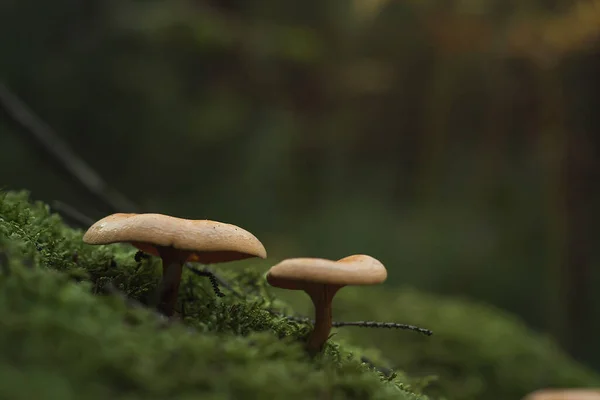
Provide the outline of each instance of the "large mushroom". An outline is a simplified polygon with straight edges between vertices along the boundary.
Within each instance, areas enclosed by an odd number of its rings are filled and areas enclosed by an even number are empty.
[[[303,290],[309,295],[313,303],[315,311],[315,323],[313,331],[307,341],[307,349],[313,353],[321,351],[324,344],[328,339],[332,325],[332,300],[338,290],[347,285],[370,285],[382,283],[387,277],[387,271],[381,262],[368,255],[353,255],[336,261],[319,258],[293,258],[284,260],[270,269],[266,277],[269,284],[275,287],[292,290]]]
[[[159,214],[133,214],[117,213],[99,220],[90,227],[83,237],[84,243],[96,245],[124,242],[132,245],[146,253],[161,257],[163,272],[159,293],[158,310],[167,316],[173,315],[181,278],[183,263],[190,261],[206,264],[219,263],[239,260],[255,257],[266,258],[266,251],[262,243],[251,233],[234,225],[208,220],[190,220]]]

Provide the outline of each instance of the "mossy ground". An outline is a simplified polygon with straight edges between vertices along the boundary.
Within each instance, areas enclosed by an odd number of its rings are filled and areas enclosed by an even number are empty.
[[[404,370],[418,376],[438,376],[427,386],[426,393],[433,397],[442,395],[454,400],[493,400],[520,399],[527,393],[543,387],[600,387],[600,378],[598,374],[576,362],[546,336],[532,331],[519,319],[512,315],[490,306],[478,304],[465,300],[425,294],[409,288],[397,288],[388,290],[366,287],[359,290],[341,290],[336,297],[333,311],[334,319],[339,320],[371,319],[381,321],[395,321],[417,325],[431,329],[434,333],[432,337],[383,329],[342,328],[335,331],[335,340],[345,340],[361,346],[376,346],[389,362],[388,366]],[[300,295],[277,291],[276,295],[282,297],[300,313],[310,312],[309,303]]]
[[[207,279],[198,278],[188,273],[184,277],[180,299],[185,307],[182,323],[168,323],[146,308],[133,306],[121,296],[106,293],[108,283],[131,298],[144,303],[158,283],[160,268],[156,259],[134,260],[135,250],[126,245],[88,246],[81,242],[81,232],[66,227],[40,203],[29,203],[25,193],[4,193],[0,202],[0,398],[15,399],[100,399],[115,398],[138,399],[167,398],[188,399],[268,399],[422,399],[403,375],[387,378],[361,362],[356,349],[330,344],[322,356],[312,359],[304,353],[301,342],[310,327],[274,316],[265,309],[276,304],[262,295],[249,295],[242,300],[232,296],[216,298]],[[260,273],[242,269],[233,281],[266,290]]]
[[[300,293],[273,290],[266,285],[259,268],[246,268],[242,265],[225,265],[218,269],[245,296],[237,297],[223,288],[226,298],[216,297],[208,280],[186,272],[180,293],[180,307],[184,312],[180,323],[168,323],[146,307],[135,306],[128,298],[143,303],[152,295],[160,277],[160,264],[156,258],[135,259],[136,250],[127,245],[87,246],[81,242],[82,232],[65,227],[58,216],[51,214],[43,203],[31,203],[25,193],[7,193],[0,198],[0,399],[104,399],[108,398],[247,399],[278,398],[297,399],[426,399],[423,390],[433,398],[502,400],[516,399],[537,388],[547,386],[600,386],[600,378],[568,357],[549,340],[528,330],[519,320],[493,308],[406,290],[383,288],[344,288],[334,300],[334,319],[367,319],[417,324],[435,331],[431,338],[408,332],[353,328],[339,329],[323,355],[313,360],[304,353],[301,342],[311,327],[271,315],[266,309],[298,310],[310,313],[310,302]],[[399,368],[420,379],[412,379],[400,372],[388,379],[359,360],[364,354],[379,365]],[[432,374],[440,377],[428,385]]]

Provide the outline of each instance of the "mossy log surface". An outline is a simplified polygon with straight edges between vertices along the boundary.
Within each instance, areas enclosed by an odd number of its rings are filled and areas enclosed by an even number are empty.
[[[388,379],[361,361],[356,349],[330,344],[322,356],[310,358],[303,349],[302,340],[310,330],[309,326],[272,315],[265,308],[277,306],[277,301],[262,294],[267,290],[260,274],[249,268],[232,269],[229,277],[234,284],[254,286],[258,294],[242,299],[231,296],[217,298],[208,281],[186,272],[181,287],[178,308],[186,310],[178,322],[168,322],[150,309],[140,307],[153,292],[160,279],[160,261],[152,257],[135,261],[136,250],[126,245],[90,246],[82,242],[82,232],[68,228],[44,204],[30,202],[26,193],[1,193],[0,205],[0,387],[1,399],[167,399],[427,399],[400,374]],[[110,293],[106,288],[115,288],[128,298]]]
[[[301,345],[312,327],[275,316],[266,309],[278,309],[292,312],[289,303],[298,310],[307,305],[267,286],[259,269],[236,265],[219,269],[240,293],[249,293],[243,299],[230,294],[220,299],[214,293],[210,282],[185,270],[178,302],[180,321],[170,323],[143,305],[153,294],[160,280],[160,261],[153,257],[135,259],[136,250],[128,245],[90,246],[82,243],[82,232],[65,226],[60,217],[51,213],[45,204],[30,201],[27,192],[0,193],[0,368],[0,398],[13,399],[222,399],[510,399],[544,386],[599,386],[600,378],[565,355],[549,340],[530,331],[514,318],[496,309],[423,294],[410,290],[365,288],[342,290],[336,299],[333,312],[337,320],[360,315],[365,319],[384,320],[419,324],[435,331],[431,338],[408,332],[353,328],[339,329],[320,357],[310,358]],[[384,375],[360,360],[366,354],[376,365],[398,368],[392,376]]]

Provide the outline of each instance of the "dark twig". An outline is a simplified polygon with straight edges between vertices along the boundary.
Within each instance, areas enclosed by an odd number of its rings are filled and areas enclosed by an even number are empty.
[[[212,272],[204,270],[199,270],[188,266],[188,269],[198,276],[208,277],[211,283],[213,290],[218,297],[223,297],[226,295],[221,292],[219,288],[219,284],[215,276]]]
[[[356,327],[377,328],[398,329],[415,331],[422,334],[430,336],[434,333],[430,330],[411,325],[389,322],[363,321],[354,321],[352,322],[333,322],[331,326],[336,327],[352,326]]]
[[[92,219],[80,212],[76,209],[69,205],[59,201],[54,201],[51,205],[52,209],[60,214],[67,219],[71,221],[81,228],[87,228],[91,226],[94,222]]]
[[[64,171],[82,187],[86,189],[91,195],[115,212],[134,212],[139,208],[123,195],[112,188],[83,160],[79,157],[70,148],[48,125],[30,110],[28,106],[7,88],[4,84],[0,82],[0,108],[12,123],[17,126],[32,140]]]
[[[228,290],[238,298],[245,299],[246,297],[244,294],[240,293],[236,290],[233,287],[229,282],[207,267],[203,267],[202,269],[198,269],[190,263],[186,263],[186,267],[196,274],[202,276],[212,276],[214,279],[214,283],[217,283]],[[211,279],[211,283],[213,283],[213,279]]]
[[[430,330],[411,325],[397,323],[387,322],[366,321],[336,322],[332,322],[332,327],[343,327],[348,326],[372,328],[381,328],[396,329],[411,330],[429,336],[430,336],[434,333]],[[272,314],[285,318],[291,321],[297,322],[314,324],[316,322],[307,317],[295,316],[290,316],[282,314],[274,310],[268,309],[266,310]]]

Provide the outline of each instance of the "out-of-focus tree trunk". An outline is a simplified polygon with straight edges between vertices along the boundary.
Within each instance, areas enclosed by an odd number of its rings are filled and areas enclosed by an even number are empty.
[[[584,127],[572,125],[572,113],[576,107],[569,107],[573,99],[568,95],[569,89],[565,82],[563,72],[553,68],[549,70],[540,71],[540,142],[545,150],[546,172],[548,179],[547,203],[549,207],[550,262],[549,321],[550,327],[566,349],[577,358],[585,357],[591,338],[588,327],[591,317],[591,270],[593,239],[590,211],[593,206],[592,201],[597,181],[597,168],[593,161],[593,138]]]
[[[566,141],[568,135],[565,129],[564,118],[565,110],[564,97],[560,83],[559,74],[555,67],[549,69],[542,67],[536,70],[537,80],[537,116],[538,122],[531,134],[535,136],[541,167],[540,177],[545,188],[543,204],[546,210],[547,220],[547,238],[548,242],[547,275],[539,278],[547,282],[547,293],[546,312],[547,327],[558,340],[564,344],[571,342],[567,326],[569,297],[573,294],[568,291],[570,279],[566,274],[567,268],[567,262],[568,212],[566,204]]]
[[[567,249],[563,265],[562,278],[565,285],[566,303],[567,340],[565,344],[574,356],[583,357],[588,343],[587,322],[591,317],[589,310],[591,301],[590,294],[590,251],[592,246],[593,234],[590,224],[589,211],[591,207],[590,200],[593,188],[596,183],[592,178],[593,172],[590,163],[589,151],[591,144],[584,132],[570,131],[566,144],[565,177],[565,194],[567,218],[566,241]]]
[[[600,178],[600,138],[597,133],[600,126],[600,120],[597,110],[600,105],[600,78],[588,79],[593,76],[600,77],[600,57],[596,51],[574,58],[573,69],[567,70],[569,85],[566,92],[566,98],[570,108],[569,117],[566,121],[569,131],[567,143],[565,168],[566,194],[566,206],[568,218],[567,235],[567,249],[564,265],[563,278],[568,289],[567,308],[567,321],[571,340],[567,345],[570,351],[578,358],[590,358],[590,346],[599,335],[598,326],[594,317],[594,305],[598,303],[594,295],[596,285],[593,272],[594,258],[594,246],[598,243],[597,227],[598,221],[594,210],[597,206]]]

